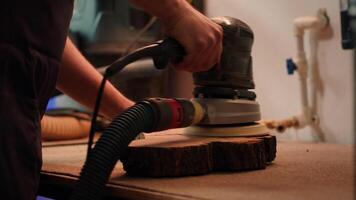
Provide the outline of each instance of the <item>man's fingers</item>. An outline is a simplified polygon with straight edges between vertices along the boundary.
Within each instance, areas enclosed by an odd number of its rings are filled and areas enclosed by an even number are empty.
[[[201,68],[198,68],[202,71],[206,71],[210,69],[212,67],[219,62],[221,53],[221,48],[219,44],[216,44],[216,45],[210,48],[209,49],[205,55],[205,59],[202,59],[203,62]]]
[[[222,35],[222,29],[219,25],[214,31],[207,35],[205,41],[201,43],[200,49],[196,50],[195,54],[194,65],[195,68],[191,70],[193,71],[207,71],[216,64],[220,61],[220,58],[222,50],[222,43],[221,41],[223,36]]]
[[[182,18],[175,24],[174,28],[168,30],[170,36],[178,40],[184,47],[187,54],[184,58],[183,62],[175,65],[178,70],[185,70],[191,72],[207,71],[217,63],[219,62],[222,49],[222,42],[223,34],[222,27],[194,10],[190,10],[192,15],[182,15]]]
[[[177,69],[182,70],[193,72],[207,71],[217,63],[218,63],[220,58],[221,50],[219,47],[219,44],[205,50],[200,51],[187,55],[183,61],[175,66]]]
[[[222,43],[219,41],[214,41],[212,38],[210,41],[205,41],[207,42],[202,45],[201,44],[197,45],[199,48],[192,51],[187,55],[182,63],[178,66],[180,69],[192,72],[207,71],[217,63],[219,62],[222,50]]]
[[[223,35],[222,27],[196,10],[184,1],[179,1],[183,4],[176,9],[180,12],[173,13],[170,18],[164,20],[164,27],[168,35],[176,39],[184,47],[187,54],[184,59],[183,62],[175,65],[177,69],[193,72],[202,71],[207,71],[219,61],[221,52],[221,46]]]
[[[176,68],[176,69],[181,70],[192,72],[194,72],[194,70],[192,69],[194,69],[196,65],[194,60],[194,56],[193,54],[189,54],[185,56],[182,62],[179,63],[174,65]]]

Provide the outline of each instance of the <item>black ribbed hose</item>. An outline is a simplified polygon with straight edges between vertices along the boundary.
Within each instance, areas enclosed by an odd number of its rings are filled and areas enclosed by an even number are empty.
[[[117,117],[113,121],[103,133],[91,151],[91,145],[94,134],[95,122],[99,109],[100,101],[105,85],[106,79],[116,73],[120,71],[127,65],[139,59],[147,57],[153,58],[155,66],[160,69],[165,68],[169,62],[176,63],[181,61],[184,54],[184,49],[178,42],[171,38],[166,39],[155,44],[144,47],[116,61],[107,68],[101,85],[99,90],[92,122],[92,126],[89,138],[87,158],[81,172],[78,183],[70,199],[73,200],[97,200],[101,198],[102,193],[115,165],[127,148],[130,142],[141,132],[150,132],[159,130],[155,128],[157,120],[155,114],[159,114],[147,101],[140,102]],[[168,125],[163,124],[162,128]]]
[[[140,102],[135,105],[114,119],[112,122],[104,132],[97,142],[90,155],[86,161],[81,171],[79,180],[70,199],[73,200],[96,200],[101,199],[102,193],[114,167],[119,159],[120,159],[131,141],[141,132],[149,132],[153,128],[154,122],[154,111],[148,103]]]

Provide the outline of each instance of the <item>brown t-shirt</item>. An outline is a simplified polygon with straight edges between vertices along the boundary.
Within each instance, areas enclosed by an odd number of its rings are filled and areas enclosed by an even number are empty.
[[[0,0],[0,187],[1,199],[35,199],[38,188],[40,169],[42,164],[41,153],[40,120],[49,98],[55,87],[60,62],[73,10],[73,0]]]
[[[1,0],[0,3],[0,42],[11,43],[17,45],[25,45],[56,59],[60,60],[62,53],[73,9],[73,0]]]

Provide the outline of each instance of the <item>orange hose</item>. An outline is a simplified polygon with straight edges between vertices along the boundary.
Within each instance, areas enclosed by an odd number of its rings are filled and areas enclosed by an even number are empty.
[[[42,140],[48,140],[46,141],[57,140],[64,140],[77,139],[85,137],[87,137],[89,132],[90,126],[90,122],[86,120],[82,120],[74,117],[66,116],[55,116],[57,117],[45,115],[44,116],[41,121],[41,126]]]

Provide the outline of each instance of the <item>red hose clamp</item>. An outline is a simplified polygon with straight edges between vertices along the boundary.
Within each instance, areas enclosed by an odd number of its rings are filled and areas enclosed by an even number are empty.
[[[170,122],[169,124],[169,128],[176,128],[180,127],[181,124],[183,119],[183,109],[180,103],[174,99],[167,99],[166,103],[169,105],[172,113],[172,117]]]

